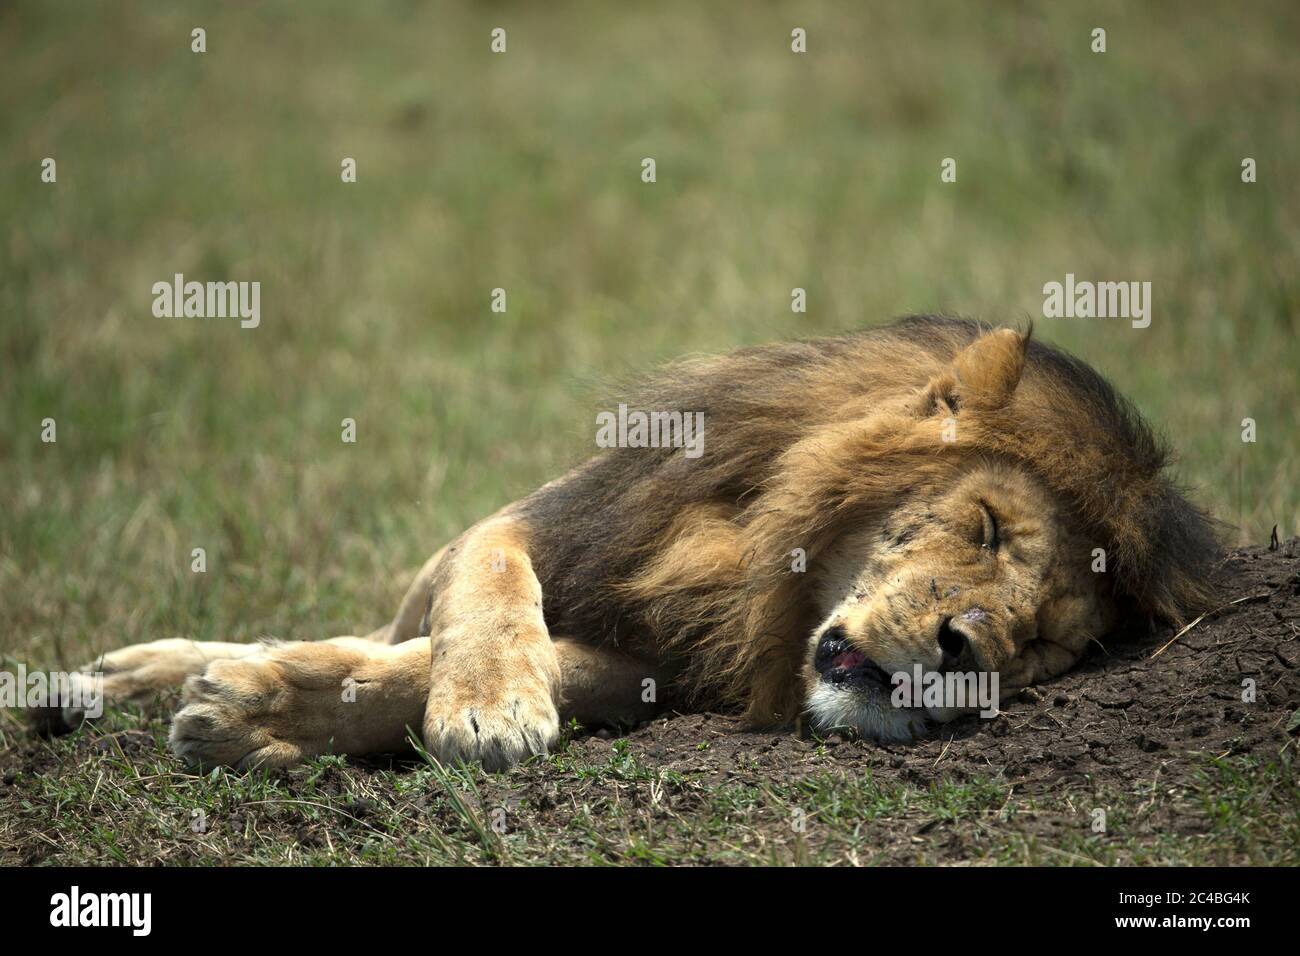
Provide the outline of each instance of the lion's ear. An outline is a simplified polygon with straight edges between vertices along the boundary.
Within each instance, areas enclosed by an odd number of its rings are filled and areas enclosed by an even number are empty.
[[[954,413],[965,407],[989,410],[1002,407],[1009,401],[1021,378],[1030,334],[1008,329],[997,329],[982,335],[955,356],[950,367],[930,381],[926,390],[925,406],[931,410],[941,403]]]
[[[953,363],[959,401],[972,407],[991,409],[1002,407],[1009,401],[1019,382],[1023,371],[1029,335],[1009,329],[998,329],[983,335],[956,356]]]

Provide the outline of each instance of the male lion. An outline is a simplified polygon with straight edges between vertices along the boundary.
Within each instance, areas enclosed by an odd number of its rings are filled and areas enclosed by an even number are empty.
[[[184,699],[171,728],[170,746],[188,765],[285,766],[326,751],[359,754],[400,750],[411,727],[439,760],[476,759],[491,768],[508,767],[555,743],[564,717],[591,724],[636,722],[654,713],[652,685],[677,706],[738,708],[752,725],[787,725],[804,715],[817,729],[846,728],[876,739],[900,740],[962,711],[952,707],[902,709],[890,705],[890,675],[913,670],[998,673],[1002,696],[1064,672],[1123,616],[1181,622],[1212,600],[1207,573],[1217,549],[1215,526],[1165,476],[1166,455],[1136,412],[1088,365],[1016,331],[928,315],[840,338],[766,346],[677,365],[645,382],[635,408],[703,413],[708,438],[698,459],[672,447],[611,449],[469,529],[426,562],[391,622],[364,638],[249,645],[163,640],[110,652],[101,661],[107,698],[132,699],[184,682]],[[54,711],[45,720],[67,726],[80,715]]]

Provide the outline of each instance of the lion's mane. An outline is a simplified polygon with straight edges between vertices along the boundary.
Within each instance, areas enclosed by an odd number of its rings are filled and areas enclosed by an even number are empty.
[[[742,707],[755,722],[789,721],[797,710],[797,668],[813,626],[804,575],[790,573],[791,550],[804,548],[809,565],[851,523],[886,517],[903,494],[948,482],[971,456],[1005,457],[1030,470],[1054,493],[1077,530],[1105,551],[1115,593],[1141,615],[1179,625],[1214,601],[1209,575],[1220,548],[1216,524],[1184,495],[1169,474],[1170,453],[1130,403],[1083,361],[1032,338],[1026,343],[1021,381],[1009,404],[962,420],[956,443],[945,445],[919,429],[906,403],[951,367],[954,357],[992,327],[983,323],[940,316],[910,316],[889,326],[827,339],[774,344],[674,364],[636,383],[625,400],[631,408],[705,413],[705,453],[694,461],[673,448],[613,448],[525,501],[551,633],[593,635],[631,647],[651,645],[677,662],[678,685],[698,702]]]

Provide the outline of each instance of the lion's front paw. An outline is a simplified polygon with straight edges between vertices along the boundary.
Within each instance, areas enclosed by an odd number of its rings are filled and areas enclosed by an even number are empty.
[[[190,677],[184,686],[184,705],[174,717],[169,737],[170,748],[190,769],[203,770],[219,765],[242,769],[289,766],[301,762],[306,754],[299,742],[291,738],[292,720],[285,719],[295,710],[293,689],[267,660],[214,661],[203,674]]]
[[[423,738],[427,750],[441,762],[480,761],[487,770],[499,770],[514,766],[533,755],[545,755],[560,735],[559,717],[550,691],[540,679],[529,679],[498,689],[491,697],[481,696],[482,685],[472,691],[459,690],[456,685],[435,687],[427,705],[423,728]]]

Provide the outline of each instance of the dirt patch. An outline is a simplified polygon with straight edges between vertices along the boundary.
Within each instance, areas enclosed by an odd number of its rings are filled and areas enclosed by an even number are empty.
[[[166,724],[160,715],[99,735],[83,732],[57,746],[21,742],[0,754],[1,854],[26,862],[638,862],[1280,862],[1300,828],[1292,756],[1300,698],[1300,538],[1271,549],[1234,551],[1220,568],[1227,604],[1176,637],[1170,630],[1113,637],[1066,677],[1023,693],[994,719],[966,718],[907,746],[738,730],[732,717],[710,714],[664,716],[616,740],[607,733],[574,736],[556,756],[498,775],[435,769],[413,760],[348,762],[334,758],[251,782],[234,774],[208,779],[187,777],[160,751]],[[185,825],[198,807],[217,827],[196,837]],[[88,799],[108,821],[68,821]],[[1099,806],[1113,815],[1103,834],[1089,826]],[[114,834],[107,849],[95,841],[106,827]],[[1253,681],[1255,700],[1242,700],[1247,680]]]

